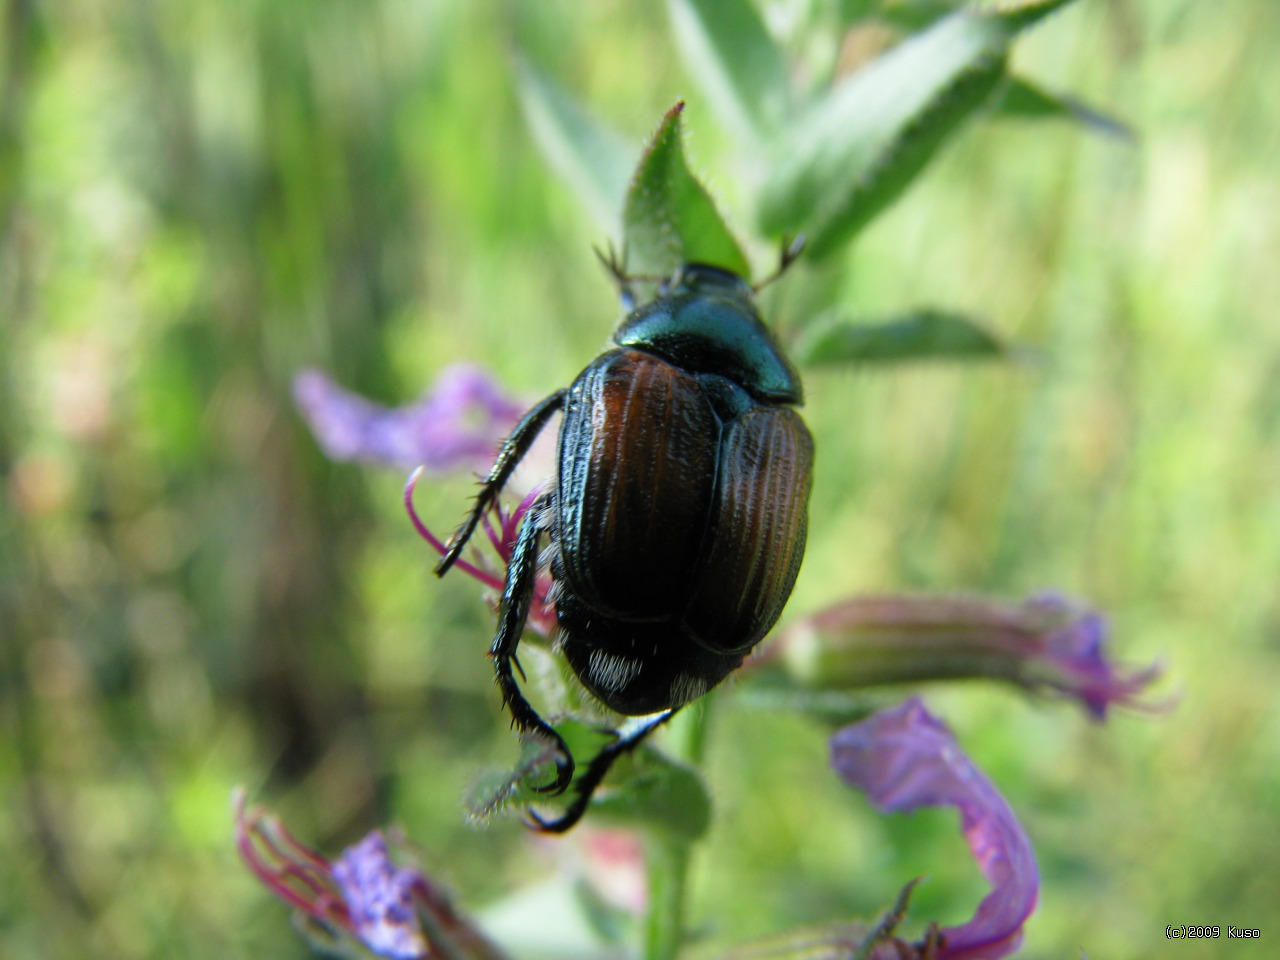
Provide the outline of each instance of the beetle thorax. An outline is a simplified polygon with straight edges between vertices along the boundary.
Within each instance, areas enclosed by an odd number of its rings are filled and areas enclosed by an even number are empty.
[[[803,399],[800,378],[755,308],[750,288],[740,281],[730,284],[719,280],[716,271],[707,277],[679,283],[670,293],[636,309],[622,323],[613,336],[619,346],[643,349],[692,374],[714,374],[727,377],[762,403],[799,404]]]

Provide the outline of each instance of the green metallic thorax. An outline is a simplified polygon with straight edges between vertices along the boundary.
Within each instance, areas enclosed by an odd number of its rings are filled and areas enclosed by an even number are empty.
[[[643,349],[693,374],[720,374],[743,388],[760,402],[798,404],[804,399],[800,379],[756,309],[752,288],[739,277],[722,269],[701,265],[687,265],[677,275],[669,288],[655,300],[636,309],[622,322],[612,338],[619,346]]]

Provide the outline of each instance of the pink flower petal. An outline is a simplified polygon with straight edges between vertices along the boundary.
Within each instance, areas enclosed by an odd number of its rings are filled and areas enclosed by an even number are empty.
[[[1035,908],[1038,888],[1038,871],[1031,844],[1002,795],[960,750],[947,726],[928,712],[921,701],[914,697],[898,707],[881,711],[865,720],[842,729],[831,740],[832,765],[847,783],[862,790],[882,811],[908,812],[922,806],[954,806],[961,814],[963,832],[977,863],[993,887],[968,923],[941,930],[944,944],[939,960],[995,960],[1014,951],[1022,940],[1022,927]]]

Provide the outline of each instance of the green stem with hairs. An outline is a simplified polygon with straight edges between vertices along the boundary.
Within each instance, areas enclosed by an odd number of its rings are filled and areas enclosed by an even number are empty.
[[[644,931],[644,960],[675,960],[683,943],[687,893],[688,870],[692,854],[692,840],[683,833],[652,828],[647,835],[648,910]],[[677,759],[696,767],[700,764],[704,752],[709,701],[705,699],[688,707],[672,720],[669,726],[665,745],[668,752]]]

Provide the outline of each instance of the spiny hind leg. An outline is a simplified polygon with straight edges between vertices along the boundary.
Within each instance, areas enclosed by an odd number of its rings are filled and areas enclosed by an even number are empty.
[[[536,500],[524,518],[509,562],[496,631],[489,653],[494,663],[495,677],[505,704],[511,714],[514,726],[523,735],[531,734],[549,740],[557,750],[555,780],[537,790],[552,794],[564,793],[574,774],[574,761],[563,739],[537,712],[523,695],[516,680],[515,671],[522,672],[517,657],[517,649],[525,628],[536,584],[538,564],[538,542],[542,533],[546,532],[554,500],[553,494],[545,493]]]

